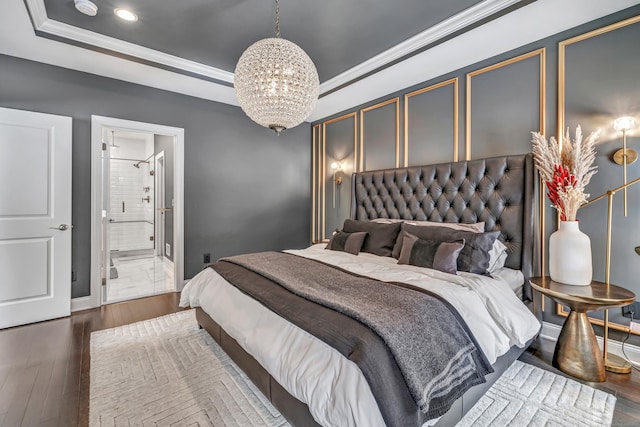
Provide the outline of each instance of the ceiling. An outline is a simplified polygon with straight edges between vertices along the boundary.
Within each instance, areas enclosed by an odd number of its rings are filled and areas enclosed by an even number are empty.
[[[317,66],[321,83],[321,98],[309,120],[315,120],[493,56],[550,35],[636,4],[631,0],[475,0],[281,0],[281,37],[294,41],[306,51]],[[73,0],[1,0],[0,5],[0,53],[11,55],[212,100],[237,105],[232,86],[235,63],[241,54],[251,43],[274,34],[275,7],[273,0],[93,0],[98,7],[98,16],[88,17],[75,9]],[[140,19],[133,23],[122,21],[113,14],[114,7],[132,7]]]
[[[242,52],[255,41],[275,35],[275,2],[271,0],[209,0],[165,1],[160,7],[157,0],[140,0],[128,2],[140,18],[134,23],[124,21],[115,16],[114,9],[127,3],[120,0],[94,0],[100,9],[94,18],[76,11],[73,0],[44,0],[45,10],[49,19],[172,55],[232,73]],[[316,65],[321,83],[326,81],[402,42],[482,2],[481,0],[399,0],[380,2],[368,0],[282,0],[280,15],[282,37],[293,41],[305,50]],[[497,8],[492,1],[491,10],[481,13],[490,17],[515,1],[504,1]]]

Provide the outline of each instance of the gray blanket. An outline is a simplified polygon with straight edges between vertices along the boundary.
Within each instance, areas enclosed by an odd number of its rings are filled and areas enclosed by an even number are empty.
[[[369,328],[386,344],[408,391],[413,400],[426,419],[435,418],[445,413],[456,399],[472,386],[485,381],[484,377],[492,368],[459,315],[447,302],[429,292],[406,285],[387,283],[356,275],[322,263],[288,254],[273,252],[267,252],[226,258],[219,264],[232,263],[266,278],[299,297],[352,318]],[[367,362],[364,366],[357,362],[368,381],[387,425],[407,425],[394,414],[393,408],[384,408],[395,400],[385,388],[386,384],[403,383],[394,377],[384,381],[374,377],[386,372],[393,376],[394,369],[386,367],[377,370],[371,357],[365,358]],[[322,329],[323,325],[305,321],[302,327],[330,344],[334,334],[311,329]],[[286,304],[278,309],[280,315],[290,320],[299,317],[299,313],[285,313],[301,309]],[[229,281],[234,285],[234,274],[214,266]],[[263,296],[256,298],[269,300],[269,293],[258,290]],[[358,352],[368,352],[365,347]],[[253,296],[247,289],[240,289]],[[279,303],[273,301],[266,306]]]

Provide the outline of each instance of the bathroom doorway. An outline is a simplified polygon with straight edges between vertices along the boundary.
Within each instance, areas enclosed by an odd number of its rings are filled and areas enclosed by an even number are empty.
[[[173,137],[146,132],[109,127],[103,127],[104,144],[103,157],[104,264],[106,268],[103,302],[108,303],[174,291],[174,273],[171,241],[165,248],[164,235],[168,222],[164,220],[167,200],[166,193],[167,179],[173,184],[173,175],[168,176],[164,164],[165,157],[173,157]],[[159,172],[156,157],[162,158]]]
[[[181,223],[182,193],[182,168],[177,166],[182,157],[182,132],[172,132],[173,128],[94,116],[92,120],[94,145],[98,135],[100,151],[99,167],[94,155],[94,177],[98,178],[100,185],[93,185],[95,214],[93,223],[97,233],[92,233],[92,248],[100,247],[98,257],[92,252],[92,297],[99,295],[98,305],[180,290],[182,286],[182,227]],[[97,275],[98,286],[93,286]]]

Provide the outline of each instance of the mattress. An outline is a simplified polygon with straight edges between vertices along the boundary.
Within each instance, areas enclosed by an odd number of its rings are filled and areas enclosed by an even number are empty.
[[[294,397],[307,404],[312,415],[321,425],[362,426],[384,426],[384,422],[374,398],[363,375],[357,366],[328,345],[275,314],[231,285],[211,269],[206,269],[190,281],[182,293],[181,306],[199,306],[250,354]],[[442,296],[453,305],[467,322],[478,343],[491,363],[514,346],[522,347],[539,332],[540,324],[515,294],[507,280],[508,274],[499,275],[495,278],[466,273],[453,275],[433,270],[398,264],[395,259],[362,253],[356,256],[341,252],[323,250],[325,245],[315,245],[303,250],[286,251],[293,254],[335,265],[348,271],[385,281],[399,281],[422,287]]]

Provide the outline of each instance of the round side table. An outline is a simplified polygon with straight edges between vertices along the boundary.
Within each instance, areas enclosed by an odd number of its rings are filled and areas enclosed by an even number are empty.
[[[557,342],[553,358],[553,366],[574,377],[588,381],[603,382],[606,378],[604,360],[598,345],[595,334],[587,316],[587,312],[628,305],[635,301],[635,294],[627,289],[611,284],[607,287],[605,283],[593,281],[589,286],[578,286],[562,284],[554,281],[549,277],[535,277],[529,280],[532,288],[560,303],[568,306],[571,310],[563,326]]]

